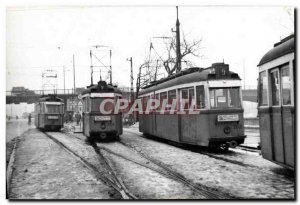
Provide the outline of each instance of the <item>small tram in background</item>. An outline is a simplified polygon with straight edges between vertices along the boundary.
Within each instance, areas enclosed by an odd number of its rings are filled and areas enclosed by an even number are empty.
[[[275,47],[265,54],[258,64],[259,70],[258,96],[259,102],[258,109],[260,129],[261,149],[263,157],[269,160],[292,169],[294,169],[295,163],[295,92],[295,44],[295,39],[294,35],[290,35],[273,46]]]
[[[160,108],[153,110],[148,114],[139,115],[139,128],[140,132],[180,143],[196,145],[226,150],[230,147],[235,147],[244,142],[245,137],[244,132],[244,124],[242,103],[241,96],[241,80],[237,73],[229,71],[229,65],[222,63],[215,63],[210,67],[205,69],[199,68],[191,68],[171,76],[155,82],[144,88],[140,91],[139,96],[145,106],[146,101],[154,98],[160,101],[167,100],[168,104],[162,115]],[[180,110],[189,110],[192,102],[194,102],[193,109],[201,112],[198,114],[180,114]],[[176,100],[176,105],[173,111],[170,104],[174,99]],[[183,101],[188,101],[188,103],[183,104]]]
[[[64,103],[62,99],[57,97],[56,95],[50,95],[46,96],[42,96],[35,104],[35,113],[34,111],[35,124],[36,128],[47,131],[59,131],[62,127],[63,129],[64,115]]]
[[[104,81],[99,81],[98,84],[87,87],[87,89],[82,92],[80,98],[82,98],[83,104],[83,114],[82,118],[83,122],[83,132],[85,136],[90,137],[99,138],[103,140],[111,138],[118,139],[123,131],[122,118],[122,113],[120,112],[114,115],[114,107],[117,100],[118,99],[122,98],[122,92],[114,86],[108,84]],[[106,99],[110,99],[113,101],[105,103],[104,111],[111,111],[110,115],[106,113],[105,114],[100,111],[100,106],[101,102]]]

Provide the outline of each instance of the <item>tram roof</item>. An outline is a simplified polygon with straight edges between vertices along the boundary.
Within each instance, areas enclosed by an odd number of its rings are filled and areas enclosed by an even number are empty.
[[[56,96],[58,95],[49,94],[46,96],[41,96],[38,101],[39,102],[63,102],[63,99],[58,97]]]
[[[293,53],[295,50],[295,41],[294,34],[291,35],[283,39],[279,42],[275,44],[274,43],[274,48],[267,52],[260,61],[258,65],[259,66],[271,61],[275,59],[290,53]]]
[[[108,84],[104,81],[99,81],[98,84],[91,85],[86,88],[86,89],[81,92],[81,95],[91,93],[117,93],[122,94],[121,90],[117,88],[117,87],[110,84]]]
[[[166,78],[161,79],[157,81],[153,82],[149,85],[144,87],[139,93],[140,95],[158,90],[163,89],[174,86],[188,83],[204,81],[210,80],[231,79],[235,80],[240,80],[240,78],[237,73],[236,73],[229,71],[229,66],[228,64],[220,63],[214,63],[211,67],[205,68],[193,67],[175,74]],[[223,68],[227,69],[226,70],[226,75],[222,75],[217,71]]]

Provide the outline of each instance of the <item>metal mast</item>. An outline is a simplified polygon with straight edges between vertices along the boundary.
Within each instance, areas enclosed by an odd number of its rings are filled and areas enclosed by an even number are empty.
[[[176,6],[177,13],[176,28],[176,72],[180,72],[181,70],[181,58],[180,41],[180,25],[178,17],[178,6]]]
[[[92,58],[92,50],[90,50],[90,58],[91,64],[90,68],[91,76],[91,85],[93,85],[93,71]]]
[[[112,86],[112,69],[111,60],[112,56],[112,52],[110,49],[110,83]]]
[[[131,68],[130,75],[130,80],[131,84],[130,91],[130,101],[133,102],[133,97],[134,99],[133,92],[134,94],[133,87],[133,80],[134,82],[133,73],[133,67],[132,58],[131,56],[128,60],[127,58],[127,61],[130,61],[130,70]]]

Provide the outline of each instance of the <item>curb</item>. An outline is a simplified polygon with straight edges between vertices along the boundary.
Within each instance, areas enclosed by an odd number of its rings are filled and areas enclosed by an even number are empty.
[[[9,162],[7,167],[6,174],[6,198],[9,199],[10,187],[11,179],[14,168],[13,163],[14,165],[15,159],[15,152],[18,141],[18,139],[14,144],[13,150],[10,156]]]

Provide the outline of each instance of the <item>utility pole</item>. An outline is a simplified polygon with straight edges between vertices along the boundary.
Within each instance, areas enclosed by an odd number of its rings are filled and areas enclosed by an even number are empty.
[[[128,60],[127,58],[127,61],[130,61],[130,69],[131,67],[130,76],[131,87],[130,90],[130,99],[132,103],[133,101],[133,92],[134,94],[133,87],[133,79],[134,81],[133,74],[133,69],[132,58],[131,56]]]
[[[64,84],[64,95],[65,93],[65,66],[63,66],[63,78],[64,82],[63,80]]]
[[[243,78],[244,84],[244,91],[246,89],[245,84],[245,59],[243,59],[243,68],[244,80]]]
[[[73,77],[74,89],[73,94],[75,94],[75,88],[76,90],[75,83],[75,58],[73,53]]]
[[[91,85],[93,85],[93,71],[92,58],[92,50],[90,50],[90,60],[91,64],[90,68],[91,78]]]
[[[177,13],[176,28],[176,73],[181,71],[181,58],[180,41],[180,25],[178,17],[178,6],[176,6]]]
[[[128,60],[128,58],[125,60],[130,61],[130,80],[131,84],[130,91],[130,103],[132,104],[134,100],[134,96],[132,95],[134,95],[133,86],[133,79],[134,81],[133,74],[133,69],[132,58],[131,56]],[[133,123],[134,119],[134,114],[131,114],[129,117],[130,123]]]
[[[110,49],[110,83],[112,86],[112,69],[111,60],[112,56],[112,52]]]

